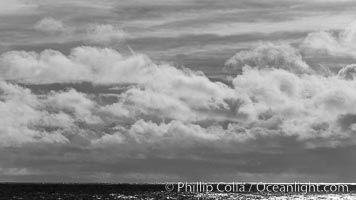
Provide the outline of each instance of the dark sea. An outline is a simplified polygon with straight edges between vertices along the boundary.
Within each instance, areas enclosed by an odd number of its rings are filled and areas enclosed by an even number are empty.
[[[175,189],[168,192],[165,184],[46,184],[42,184],[38,183],[34,184],[26,183],[2,183],[0,186],[0,200],[41,200],[39,199],[47,200],[104,200],[119,199],[138,199],[142,200],[157,199],[209,199],[213,200],[218,199],[224,200],[231,199],[249,200],[260,199],[270,199],[277,200],[292,199],[299,200],[303,199],[318,200],[325,200],[329,199],[333,200],[344,199],[350,200],[356,198],[355,186],[351,184],[348,192],[338,193],[265,193],[259,192],[254,189],[249,192],[220,192],[216,191],[206,192],[179,192]]]

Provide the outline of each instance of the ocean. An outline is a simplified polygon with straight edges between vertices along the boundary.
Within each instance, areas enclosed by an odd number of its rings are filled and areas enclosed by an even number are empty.
[[[217,199],[221,200],[234,199],[246,200],[261,199],[281,200],[288,199],[293,199],[297,200],[306,199],[314,200],[321,199],[325,200],[330,199],[345,199],[347,200],[356,199],[356,195],[354,186],[351,186],[349,192],[339,193],[304,193],[263,193],[253,190],[249,193],[243,192],[219,192],[215,191],[209,192],[178,192],[177,190],[167,191],[164,184],[68,184],[28,183],[4,183],[0,185],[0,200],[41,200],[91,200],[132,199],[148,200],[157,199],[199,199],[203,200],[208,199],[214,200]]]

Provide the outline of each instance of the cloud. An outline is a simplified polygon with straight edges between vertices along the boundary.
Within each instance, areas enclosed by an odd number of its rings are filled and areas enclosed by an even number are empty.
[[[344,79],[353,80],[356,72],[356,65],[354,64],[350,64],[352,65],[348,65],[339,70],[338,75],[339,77]]]
[[[37,7],[37,5],[35,4],[30,3],[32,2],[21,0],[2,0],[0,3],[0,15],[21,15],[32,14],[36,11]]]
[[[0,179],[6,181],[113,181],[180,181],[185,180],[230,181],[296,181],[351,181],[355,163],[356,129],[355,105],[356,101],[354,74],[355,42],[354,23],[340,32],[335,30],[354,17],[355,1],[332,2],[328,0],[302,1],[213,1],[180,1],[176,0],[132,1],[102,1],[66,0],[58,2],[42,1],[2,0],[0,4],[1,35],[5,42],[0,48],[0,140]],[[115,49],[81,45],[113,46],[120,50],[122,42],[128,42],[135,50],[146,53],[129,55]],[[173,61],[191,68],[180,67],[156,60]],[[311,33],[299,44],[308,30],[327,30]],[[235,53],[226,63],[224,73],[219,66]],[[257,45],[256,40],[266,41]],[[344,68],[338,70],[331,65]],[[203,73],[192,69],[203,69]]]
[[[238,75],[233,81],[235,88],[239,91],[246,94],[251,101],[247,103],[251,105],[245,107],[250,108],[245,111],[251,120],[263,127],[266,125],[263,121],[271,121],[278,124],[270,127],[283,131],[281,132],[288,135],[295,135],[301,138],[328,138],[335,141],[335,138],[352,137],[352,133],[341,131],[337,124],[338,117],[346,112],[351,113],[355,112],[352,106],[356,99],[355,87],[354,83],[346,80],[340,79],[336,76],[329,77],[325,77],[317,75],[303,75],[299,76],[281,69],[275,69],[271,70],[267,69],[260,70],[251,68],[244,68],[242,75]]]
[[[108,111],[113,110],[120,109],[121,112],[114,111],[113,114],[116,115],[123,115],[123,113],[130,112],[130,116],[136,115],[138,118],[139,116],[162,121],[162,120],[167,119],[177,119],[183,121],[193,121],[197,119],[196,115],[187,104],[183,100],[161,92],[150,89],[143,90],[136,88],[132,88],[119,97],[125,100],[105,107]],[[122,104],[126,104],[126,108],[130,108],[130,111],[124,111],[125,106]]]
[[[38,31],[54,35],[58,38],[60,36],[64,40],[77,40],[81,41],[86,44],[105,45],[110,45],[122,42],[128,37],[127,33],[117,26],[109,24],[96,24],[88,23],[81,26],[73,26],[65,24],[60,20],[49,17],[45,17],[36,23],[33,28]]]
[[[8,52],[0,56],[1,69],[3,73],[3,78],[8,79],[14,79],[20,82],[29,83],[38,83],[75,82],[87,81],[96,82],[117,82],[113,80],[124,74],[114,70],[124,70],[127,68],[128,73],[131,65],[136,64],[135,61],[142,65],[146,64],[143,57],[137,55],[137,59],[125,59],[117,52],[110,49],[98,49],[90,47],[79,47],[72,50],[71,55],[67,56],[63,55],[61,52],[52,50],[46,50],[40,53],[19,51]],[[118,82],[125,82],[119,79]],[[114,60],[114,64],[110,62]]]
[[[120,42],[126,39],[127,35],[123,30],[119,28],[109,24],[90,24],[92,25],[88,25],[86,32],[86,38],[88,42],[96,44],[110,44],[114,42]]]
[[[304,40],[301,45],[302,50],[307,54],[318,55],[329,55],[341,57],[351,57],[355,58],[356,54],[356,48],[355,44],[356,38],[356,21],[350,24],[343,30],[338,34],[328,31],[323,31],[310,33]]]
[[[21,175],[28,175],[33,173],[34,172],[30,172],[28,169],[24,168],[5,168],[7,169],[0,168],[0,174],[3,175],[10,175],[14,176]]]
[[[36,30],[41,31],[47,33],[52,33],[50,34],[59,33],[66,31],[66,28],[62,22],[63,21],[58,20],[48,17],[46,18],[44,18],[36,23],[34,27]]]
[[[133,127],[142,123],[149,126],[152,133],[146,133],[147,137],[154,132],[160,133],[162,127],[165,134],[171,134],[168,125],[177,125],[190,133],[183,136],[188,137],[197,134],[202,137],[198,141],[209,141],[211,137],[218,141],[228,140],[239,142],[266,136],[295,136],[301,140],[311,140],[315,138],[331,139],[337,141],[348,137],[352,138],[352,130],[340,131],[337,121],[342,114],[355,112],[353,106],[356,101],[355,85],[350,81],[342,78],[348,76],[350,66],[342,70],[337,75],[326,77],[310,73],[295,73],[295,68],[308,67],[299,55],[288,46],[269,45],[260,47],[262,50],[247,51],[234,56],[233,61],[252,63],[242,68],[242,72],[235,77],[232,82],[233,87],[209,80],[205,75],[188,70],[180,70],[168,64],[156,64],[144,55],[136,55],[125,57],[115,50],[106,48],[80,47],[73,49],[68,56],[54,50],[46,50],[40,53],[14,51],[3,54],[0,61],[3,78],[24,84],[73,83],[84,81],[106,86],[130,84],[125,90],[117,94],[110,94],[117,99],[112,102],[99,102],[105,95],[88,96],[73,89],[64,91],[55,91],[47,93],[41,99],[25,89],[27,96],[38,106],[24,104],[33,116],[39,115],[39,120],[51,127],[58,122],[57,128],[62,128],[59,134],[69,141],[74,137],[66,135],[70,131],[77,133],[81,139],[88,142],[95,139],[96,143],[102,143],[113,137],[120,143],[130,141],[137,133],[132,131]],[[98,130],[106,130],[104,135],[99,134]],[[284,54],[280,49],[291,51]],[[25,117],[24,125],[30,124]],[[47,120],[40,118],[47,115]],[[49,113],[45,114],[41,109]]]
[[[271,166],[271,162],[277,162],[276,153],[285,151],[289,156],[301,151],[313,151],[319,148],[347,148],[356,144],[355,131],[355,120],[356,86],[350,78],[353,72],[353,65],[347,66],[338,73],[325,76],[311,70],[297,50],[288,45],[274,44],[266,44],[251,50],[238,53],[231,59],[240,70],[228,85],[211,80],[202,73],[183,68],[179,69],[167,63],[156,63],[147,56],[140,54],[126,56],[113,49],[83,46],[72,49],[68,55],[52,50],[45,50],[41,52],[12,51],[2,54],[0,58],[0,70],[2,79],[0,86],[0,148],[6,150],[8,147],[27,150],[17,156],[26,158],[26,152],[39,151],[43,148],[48,150],[36,162],[42,173],[54,174],[47,168],[43,167],[42,162],[65,167],[83,167],[83,163],[90,163],[82,177],[99,173],[114,174],[120,177],[120,173],[137,173],[143,170],[139,166],[155,161],[165,169],[164,174],[175,176],[190,173],[171,171],[167,161],[185,164],[195,162],[198,167],[213,162],[222,164],[216,167],[230,169],[238,169],[245,173],[252,169],[274,174],[273,167],[261,170],[255,162],[262,162],[266,166]],[[19,169],[28,169],[29,174],[36,166],[28,166],[26,159],[21,159],[21,164],[14,165]],[[148,172],[157,173],[157,166],[152,164]],[[85,89],[82,82],[89,84],[92,89]],[[8,163],[15,162],[0,153],[0,157],[8,159]],[[1,168],[15,168],[10,164]],[[291,166],[281,163],[290,170]],[[290,160],[284,156],[285,163]]]
[[[71,119],[62,113],[56,113],[50,114],[45,110],[40,110],[41,105],[40,100],[28,90],[15,85],[7,84],[2,81],[0,86],[1,94],[0,110],[1,120],[0,137],[1,139],[0,146],[17,146],[26,143],[42,142],[47,143],[66,143],[67,139],[56,131],[57,128],[65,127],[71,124]],[[53,132],[49,133],[47,131],[35,128],[38,126],[41,127],[52,127],[55,129]]]
[[[166,64],[156,65],[144,55],[136,55],[129,57],[124,57],[114,50],[89,47],[79,47],[72,50],[71,54],[66,56],[57,51],[47,50],[38,54],[33,52],[8,52],[1,56],[1,68],[4,79],[24,84],[38,84],[61,83],[87,81],[96,84],[132,84],[133,88],[117,95],[118,101],[111,104],[101,105],[90,97],[74,90],[51,92],[45,94],[40,98],[33,94],[27,89],[18,88],[27,92],[25,98],[31,98],[36,106],[21,102],[31,113],[22,117],[29,117],[24,122],[24,126],[28,128],[30,119],[38,115],[38,120],[50,127],[57,122],[59,128],[64,128],[59,132],[62,136],[68,131],[80,132],[85,131],[92,126],[105,127],[113,123],[113,119],[133,123],[140,117],[150,120],[172,120],[193,121],[206,119],[208,115],[196,117],[200,113],[229,109],[225,99],[234,99],[234,90],[221,83],[212,82],[204,75],[187,70],[183,71]],[[55,120],[66,120],[68,127],[60,127],[61,122]],[[47,121],[41,118],[45,111],[49,112]],[[86,128],[80,127],[77,123],[84,123]],[[41,126],[35,123],[34,127]],[[49,128],[45,125],[44,129]]]
[[[91,111],[95,109],[95,103],[87,97],[83,93],[79,93],[72,89],[71,90],[63,92],[57,92],[49,95],[46,101],[47,109],[51,110],[53,112],[64,112],[69,113],[78,121],[82,121],[88,123],[100,123],[100,119],[96,118],[98,117],[93,116]]]
[[[158,65],[152,62],[147,56],[141,55],[136,55],[128,57],[124,57],[115,50],[105,48],[83,47],[79,47],[72,50],[70,55],[66,56],[57,51],[50,50],[46,50],[40,53],[17,51],[8,52],[2,55],[0,59],[0,69],[3,79],[28,84],[38,84],[78,82],[86,81],[96,84],[136,84],[154,92],[158,91],[163,94],[161,98],[177,98],[188,102],[193,106],[197,108],[212,108],[216,109],[227,106],[223,99],[226,98],[234,99],[234,90],[221,83],[210,81],[207,77],[199,73],[188,70],[183,71],[167,64],[162,64]],[[154,102],[153,95],[149,95],[148,91],[144,94],[149,96]]]
[[[67,81],[82,80],[88,77],[89,72],[85,67],[72,61],[72,60],[61,53],[57,51],[51,50],[47,50],[38,54],[34,52],[30,52],[18,51],[8,52],[2,55],[0,59],[1,70],[3,74],[3,79],[12,79],[24,82],[35,83],[45,83],[58,82],[58,80]]]
[[[287,70],[296,73],[309,73],[312,71],[308,65],[303,60],[301,55],[298,50],[286,44],[263,43],[251,50],[240,51],[228,60],[225,64],[225,69],[229,71],[237,72],[241,72],[242,68],[247,65],[248,66],[260,68],[278,68]]]

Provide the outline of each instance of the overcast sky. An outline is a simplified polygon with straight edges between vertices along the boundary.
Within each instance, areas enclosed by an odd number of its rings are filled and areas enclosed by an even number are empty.
[[[356,69],[356,1],[348,0],[152,0],[51,0],[0,0],[0,181],[99,182],[221,181],[243,181],[294,182],[298,181],[355,182],[354,170],[356,166]]]

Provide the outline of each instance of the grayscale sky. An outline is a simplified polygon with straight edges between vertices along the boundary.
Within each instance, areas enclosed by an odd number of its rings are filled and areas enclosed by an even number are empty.
[[[356,1],[347,0],[122,0],[0,0],[0,181],[43,182],[143,182],[181,181],[232,181],[307,182],[311,181],[336,182],[355,182],[356,150],[356,63]]]

